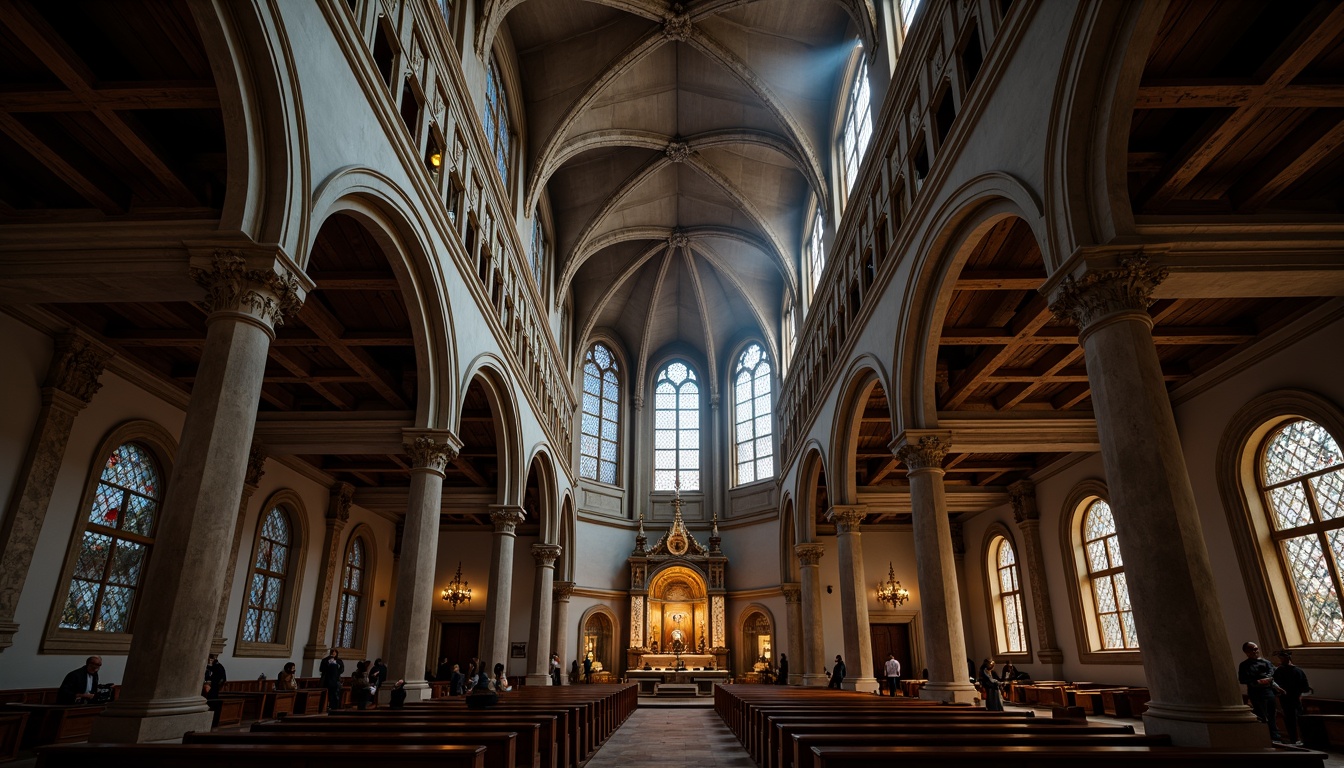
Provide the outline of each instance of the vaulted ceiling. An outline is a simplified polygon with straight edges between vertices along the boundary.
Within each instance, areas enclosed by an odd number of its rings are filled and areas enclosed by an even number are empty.
[[[836,94],[851,63],[861,29],[869,28],[868,3],[807,0],[703,0],[682,5],[656,0],[531,0],[490,4],[482,30],[515,51],[522,98],[527,211],[542,200],[548,201],[555,237],[557,297],[573,292],[574,332],[581,352],[596,331],[612,332],[632,357],[633,373],[644,374],[649,359],[673,351],[699,356],[715,374],[736,341],[758,333],[777,356],[780,315],[784,298],[800,289],[799,259],[809,198],[826,196]]]

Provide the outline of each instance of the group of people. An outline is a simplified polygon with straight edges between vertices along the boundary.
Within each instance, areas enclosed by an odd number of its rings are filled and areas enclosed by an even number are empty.
[[[351,677],[351,704],[361,710],[371,705],[376,705],[378,689],[387,682],[389,672],[381,657],[371,662],[367,659],[359,661]],[[332,648],[320,663],[318,669],[320,685],[328,691],[328,711],[336,711],[342,707],[342,683],[345,667],[337,649]],[[276,679],[276,690],[298,690],[295,678],[295,664],[289,661]],[[392,686],[389,703],[392,708],[400,708],[405,702],[404,680],[397,680]]]
[[[427,671],[427,679],[439,682],[449,682],[449,695],[454,696],[468,695],[477,692],[491,691],[497,693],[511,691],[512,687],[505,672],[504,664],[496,662],[492,671],[487,672],[485,665],[476,657],[472,657],[464,674],[459,664],[449,662],[448,657],[443,657],[440,662],[437,674],[430,676]],[[558,667],[558,659],[553,655],[552,660],[553,670]]]
[[[1238,681],[1245,685],[1250,706],[1260,721],[1267,723],[1272,741],[1302,744],[1299,738],[1298,719],[1302,712],[1301,696],[1311,691],[1306,672],[1292,662],[1292,650],[1282,649],[1274,653],[1280,662],[1277,667],[1261,655],[1259,647],[1255,642],[1246,642],[1242,649],[1247,657],[1238,666]],[[1282,706],[1287,738],[1278,730],[1276,712]]]

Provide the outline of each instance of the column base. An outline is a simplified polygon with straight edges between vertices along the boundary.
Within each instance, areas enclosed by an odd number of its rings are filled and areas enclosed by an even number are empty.
[[[1240,705],[1217,708],[1197,708],[1153,702],[1149,702],[1149,707],[1143,716],[1146,733],[1150,735],[1169,735],[1174,746],[1189,747],[1248,748],[1269,748],[1269,727],[1260,722],[1247,706]]]
[[[822,674],[805,674],[801,676],[801,685],[809,687],[826,687],[829,683],[828,677]]]
[[[852,691],[868,693],[877,692],[881,690],[881,686],[875,678],[847,678],[841,684],[842,689]]]
[[[404,686],[407,695],[405,700],[409,702],[424,701],[433,698],[433,691],[427,681],[408,681]]]
[[[524,677],[526,686],[551,686],[551,681],[549,675],[543,674],[529,674]]]
[[[968,683],[945,683],[931,682],[925,684],[921,689],[919,695],[920,699],[941,701],[945,703],[972,704],[976,701],[978,694],[974,686]]]
[[[147,702],[115,702],[94,719],[89,742],[138,743],[179,739],[188,731],[211,731],[214,715],[207,707],[205,699],[199,696],[177,699],[155,700]]]

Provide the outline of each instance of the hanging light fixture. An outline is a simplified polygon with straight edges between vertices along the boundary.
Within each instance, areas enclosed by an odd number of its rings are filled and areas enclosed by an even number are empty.
[[[471,590],[466,582],[462,578],[462,571],[461,562],[459,561],[456,576],[442,591],[441,599],[449,603],[454,610],[459,604],[468,603],[471,599]]]
[[[889,577],[887,581],[879,583],[876,588],[878,601],[895,606],[903,605],[909,598],[909,591],[902,586],[900,581],[896,580],[894,574],[894,567],[889,560]]]

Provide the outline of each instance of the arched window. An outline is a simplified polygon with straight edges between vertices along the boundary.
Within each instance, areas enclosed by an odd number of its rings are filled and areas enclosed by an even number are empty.
[[[1019,567],[1013,543],[1003,534],[993,537],[988,550],[989,558],[987,572],[990,576],[994,608],[994,624],[996,635],[996,654],[1027,654],[1026,622]]]
[[[861,161],[871,138],[872,130],[870,88],[868,78],[868,71],[862,49],[858,54],[859,60],[854,80],[851,86],[844,117],[841,136],[842,167],[844,175],[844,188],[847,192],[851,190],[857,178]]]
[[[772,372],[770,362],[759,344],[752,343],[739,355],[734,375],[735,433],[735,457],[738,485],[774,476],[772,427],[771,376]]]
[[[807,263],[809,278],[809,290],[814,293],[821,279],[825,266],[825,255],[823,241],[825,222],[822,210],[818,205],[814,215],[807,248]]]
[[[1105,500],[1096,499],[1088,506],[1083,518],[1082,531],[1088,578],[1091,585],[1098,624],[1101,647],[1106,650],[1129,650],[1139,648],[1114,518],[1110,506]]]
[[[580,476],[589,479],[613,485],[617,483],[619,444],[619,393],[618,362],[610,349],[599,343],[593,346],[586,355],[584,369],[583,406],[580,448]]]
[[[292,528],[286,509],[277,505],[264,516],[260,528],[248,591],[242,634],[243,642],[272,644],[281,641],[281,615],[285,607],[286,584],[289,573],[293,541]]]
[[[534,280],[540,295],[544,300],[547,294],[546,269],[547,252],[548,244],[545,237],[545,233],[538,215],[534,220],[530,252],[530,259]]]
[[[797,341],[797,331],[794,307],[791,299],[785,306],[782,319],[783,331],[781,335],[784,340],[783,363],[786,366],[791,364]]]
[[[127,442],[116,447],[107,458],[86,511],[86,520],[69,580],[69,587],[58,624],[59,629],[111,633],[130,633],[141,578],[147,565],[164,490],[158,465],[148,448],[137,443]]]
[[[1295,419],[1282,425],[1267,436],[1260,451],[1259,484],[1271,531],[1271,536],[1296,599],[1297,617],[1304,641],[1311,643],[1344,643],[1344,617],[1341,613],[1340,595],[1344,593],[1340,572],[1344,541],[1344,456],[1336,439],[1320,424],[1306,419]]]
[[[343,648],[356,649],[362,647],[362,612],[365,602],[367,558],[363,538],[359,536],[352,536],[347,548],[343,575],[339,608],[336,646]]]
[[[655,386],[655,458],[654,491],[670,491],[678,488],[689,491],[700,490],[700,464],[699,387],[696,374],[686,363],[678,361],[670,363],[657,374]]]
[[[511,147],[510,119],[505,88],[498,59],[492,55],[487,72],[484,124],[486,135],[494,156],[496,166],[505,189],[509,188],[509,171]]]
[[[901,18],[903,30],[908,30],[921,3],[921,0],[898,0],[900,4]]]

